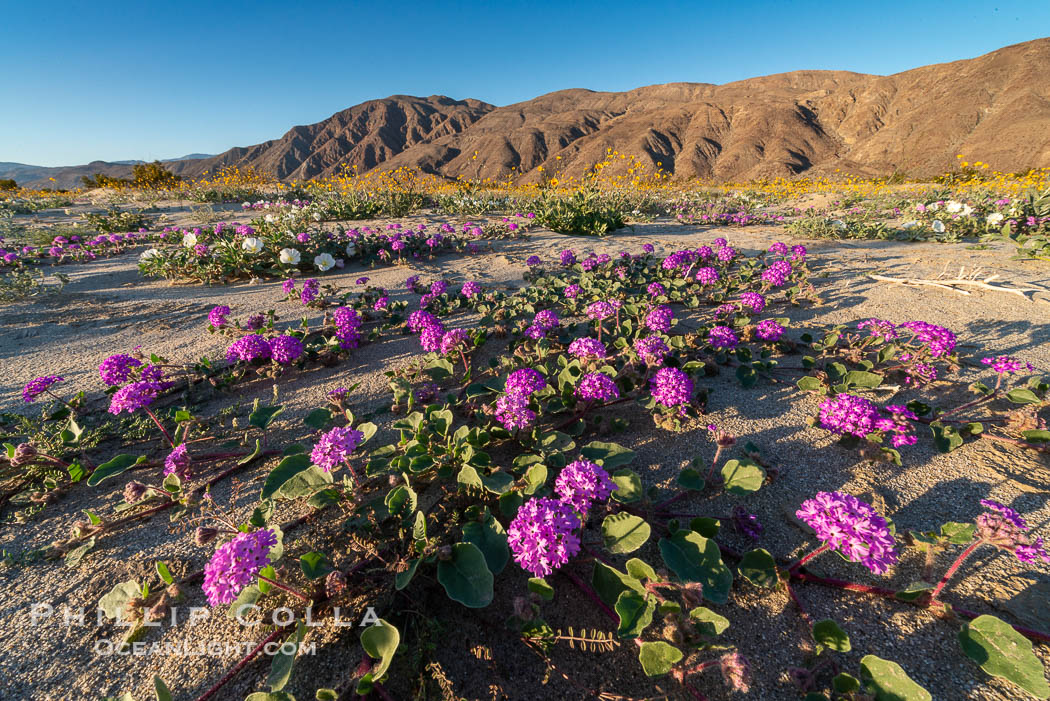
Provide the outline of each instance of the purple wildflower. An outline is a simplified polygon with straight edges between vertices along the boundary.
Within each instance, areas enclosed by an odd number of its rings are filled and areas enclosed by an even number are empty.
[[[131,413],[150,404],[159,394],[161,390],[161,385],[155,382],[145,381],[131,383],[113,394],[108,412],[116,415],[124,411]]]
[[[718,349],[732,349],[736,347],[738,343],[738,339],[732,329],[726,326],[713,326],[708,333],[708,341],[713,348]]]
[[[278,363],[286,365],[291,363],[298,359],[302,354],[304,349],[302,341],[297,337],[290,335],[282,335],[274,338],[269,341],[270,351],[271,358]]]
[[[277,543],[277,537],[272,529],[264,529],[250,533],[240,533],[229,542],[219,547],[205,567],[204,582],[202,587],[207,596],[209,603],[213,606],[232,603],[240,592],[248,585],[259,571],[269,564],[269,553]]]
[[[701,285],[710,285],[716,283],[720,278],[718,271],[712,267],[702,267],[697,270],[695,278]]]
[[[536,418],[536,413],[529,408],[528,395],[506,393],[498,398],[495,416],[509,432],[531,427]]]
[[[603,468],[594,463],[584,459],[580,459],[569,464],[561,470],[555,482],[555,491],[562,501],[572,506],[578,514],[585,516],[593,502],[606,500],[618,487]]]
[[[634,350],[645,363],[651,365],[662,364],[664,358],[670,351],[666,343],[661,337],[655,335],[637,339],[634,343]]]
[[[569,505],[551,498],[533,498],[521,506],[507,530],[509,545],[515,560],[523,569],[538,577],[544,577],[551,574],[579,552],[580,540],[573,532],[580,527],[580,520]]]
[[[113,386],[122,384],[128,380],[131,374],[131,368],[141,366],[142,362],[131,356],[124,354],[116,354],[108,357],[99,365],[99,373],[102,380],[106,385]]]
[[[846,394],[841,394],[821,402],[819,420],[822,426],[836,434],[847,434],[862,438],[876,430],[876,423],[879,419],[877,407],[870,401],[857,396]]]
[[[326,472],[330,472],[340,464],[349,460],[350,456],[364,439],[364,434],[360,431],[347,427],[335,427],[323,435],[316,443],[311,452],[311,461]]]
[[[167,476],[174,474],[178,476],[180,480],[187,481],[192,477],[190,469],[191,463],[191,459],[189,455],[185,444],[180,444],[173,449],[166,458],[163,474]]]
[[[507,378],[504,389],[506,393],[525,397],[529,397],[535,392],[543,389],[547,387],[547,382],[543,375],[536,370],[531,368],[522,368],[511,373]]]
[[[645,318],[645,326],[652,331],[665,333],[670,330],[673,317],[673,311],[671,307],[666,305],[659,305],[650,311]]]
[[[585,374],[581,379],[575,393],[580,397],[587,400],[604,401],[619,398],[619,392],[614,380],[604,373],[598,372]]]
[[[693,384],[687,373],[677,368],[661,367],[650,380],[651,395],[657,402],[668,408],[688,404],[691,400],[693,389]]]
[[[242,337],[229,346],[226,352],[226,361],[232,363],[239,361],[250,362],[261,359],[269,359],[271,352],[270,345],[265,338],[257,334],[250,334]]]
[[[772,319],[765,319],[757,324],[755,332],[757,337],[762,340],[771,341],[778,341],[785,331],[785,328]]]
[[[607,358],[607,350],[604,344],[595,339],[587,337],[582,337],[576,339],[569,344],[568,353],[577,358],[584,358],[588,357],[599,358]]]
[[[861,563],[877,574],[885,573],[898,559],[894,538],[890,532],[887,521],[868,504],[851,495],[840,492],[818,492],[814,499],[805,500],[795,515],[814,530],[817,538],[852,561]]]
[[[56,375],[49,375],[36,378],[25,385],[23,389],[23,398],[26,403],[33,403],[38,396],[46,391],[55,384],[65,379]]]
[[[215,328],[221,328],[225,326],[227,322],[226,318],[231,312],[230,306],[225,305],[218,305],[211,309],[208,315],[208,320],[210,325]]]

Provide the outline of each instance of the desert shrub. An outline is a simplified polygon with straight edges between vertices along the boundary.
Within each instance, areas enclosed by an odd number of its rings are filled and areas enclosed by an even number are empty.
[[[100,233],[112,233],[136,231],[149,225],[149,219],[143,212],[113,208],[103,213],[89,213],[82,215],[90,226]]]
[[[622,202],[614,201],[597,187],[592,186],[579,189],[568,196],[558,194],[551,188],[545,189],[543,193],[533,204],[533,209],[540,223],[555,232],[565,234],[592,236],[603,236],[626,226]]]

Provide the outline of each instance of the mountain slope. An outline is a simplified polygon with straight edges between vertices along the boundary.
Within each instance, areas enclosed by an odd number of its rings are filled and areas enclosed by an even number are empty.
[[[1050,37],[1010,46],[977,58],[922,67],[885,77],[838,71],[796,71],[724,84],[678,83],[648,86],[625,92],[597,92],[581,89],[562,90],[501,108],[476,100],[456,100],[441,96],[422,98],[398,95],[357,105],[315,124],[294,127],[281,138],[252,146],[234,148],[218,156],[170,163],[171,170],[193,178],[226,166],[251,167],[287,180],[329,176],[356,165],[356,172],[409,167],[448,177],[512,177],[530,182],[547,175],[579,176],[611,150],[637,156],[651,172],[659,167],[679,178],[701,177],[724,181],[799,174],[826,175],[838,170],[863,175],[887,175],[899,170],[910,175],[933,175],[952,167],[959,152],[1005,172],[1050,165]],[[629,162],[617,159],[606,172],[623,172]],[[0,163],[0,177],[20,177]],[[76,171],[62,168],[64,177]]]
[[[1050,165],[1050,38],[1011,46],[974,59],[923,67],[890,76],[877,76],[838,71],[798,71],[718,85],[683,83],[650,86],[620,93],[569,89],[500,108],[470,100],[459,104],[446,98],[393,98],[365,103],[312,126],[295,128],[281,139],[245,149],[235,149],[216,158],[183,164],[182,172],[196,175],[218,164],[250,165],[287,179],[332,175],[344,164],[359,166],[358,170],[407,166],[450,177],[502,177],[512,171],[518,180],[538,180],[543,172],[578,176],[612,150],[637,156],[652,170],[661,167],[678,178],[700,177],[727,180],[799,174],[828,174],[838,169],[865,175],[887,175],[899,170],[914,175],[932,175],[951,167],[958,152],[1006,171]],[[405,119],[411,108],[423,125]]]

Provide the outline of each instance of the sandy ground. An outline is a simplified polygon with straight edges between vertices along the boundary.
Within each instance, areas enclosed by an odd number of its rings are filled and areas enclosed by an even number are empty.
[[[818,401],[783,383],[742,390],[729,373],[710,379],[709,421],[757,444],[780,471],[778,479],[745,502],[766,528],[758,544],[780,557],[797,556],[813,544],[791,516],[800,502],[820,490],[845,490],[874,503],[901,529],[932,529],[945,521],[974,519],[980,498],[992,497],[1019,510],[1039,532],[1050,528],[1050,465],[1044,456],[981,441],[946,456],[935,452],[929,439],[903,451],[904,468],[862,463],[819,430],[806,427]],[[32,626],[31,604],[92,608],[116,582],[150,575],[155,560],[163,559],[178,576],[201,569],[211,550],[194,546],[191,534],[159,517],[103,541],[74,571],[49,561],[0,569],[0,699],[97,699],[133,690],[137,699],[152,698],[151,679],[161,675],[178,699],[194,699],[240,657],[98,656],[94,644],[119,635],[112,625],[65,625],[57,618]],[[220,353],[224,341],[204,332],[206,312],[215,304],[229,304],[238,317],[275,307],[284,321],[296,321],[301,310],[283,302],[278,281],[215,287],[176,285],[139,278],[133,254],[61,269],[73,279],[59,298],[0,307],[0,407],[18,410],[22,384],[49,372],[65,377],[70,388],[102,392],[96,368],[103,358],[141,345],[176,362]],[[804,326],[846,323],[873,316],[901,322],[918,318],[947,326],[958,334],[964,355],[1013,354],[1050,372],[1050,304],[982,291],[966,296],[930,287],[907,288],[869,280],[866,273],[921,277],[978,266],[1007,283],[1050,287],[1046,265],[1013,260],[1007,249],[972,250],[963,245],[808,241],[822,304],[788,309],[794,335]],[[544,662],[503,630],[511,598],[524,590],[525,577],[511,565],[497,580],[496,605],[468,612],[438,595],[425,599],[420,586],[377,604],[412,611],[414,639],[402,641],[402,649],[438,662],[458,698],[586,698],[586,690],[631,696],[657,695],[636,664],[633,644],[602,654],[557,647],[557,667],[546,684]],[[1024,692],[986,675],[957,649],[957,624],[903,604],[801,584],[796,590],[814,618],[835,618],[852,637],[852,652],[839,655],[843,671],[859,674],[859,658],[870,653],[898,662],[937,699],[1024,699]],[[399,292],[409,274],[477,280],[488,285],[520,286],[525,258],[536,253],[549,261],[564,247],[613,253],[651,243],[664,252],[722,237],[750,253],[787,238],[775,227],[699,229],[660,222],[639,225],[603,240],[570,238],[539,230],[527,240],[494,242],[494,252],[474,257],[446,257],[429,264],[366,271],[372,282]],[[750,699],[797,699],[784,670],[805,660],[806,630],[784,593],[769,594],[738,580],[728,605],[716,608],[733,622],[723,639],[751,659],[755,677]],[[1039,629],[1050,630],[1049,572],[986,547],[959,572],[950,589],[952,602]],[[346,364],[282,378],[278,390],[288,431],[333,388],[359,382],[352,405],[359,414],[388,404],[385,370],[407,363],[418,351],[414,338],[396,337],[360,349]],[[712,459],[713,445],[700,425],[680,435],[654,431],[647,417],[625,409],[632,426],[615,440],[639,452],[633,466],[649,484],[667,485],[692,458]],[[93,488],[80,485],[29,523],[0,528],[0,547],[10,553],[27,552],[64,536],[83,509],[105,512],[120,502],[121,479]],[[315,687],[340,685],[359,658],[356,629],[316,630],[317,655],[300,658],[288,690],[301,700],[312,698]],[[589,607],[564,577],[554,576],[555,600],[543,610],[553,628],[612,630],[615,626]],[[190,644],[215,640],[257,641],[262,636],[218,615],[197,626],[164,624],[145,639]],[[833,555],[817,559],[814,571],[899,588],[919,578],[921,556],[910,551],[888,576],[874,579]],[[271,460],[212,490],[216,500],[243,521],[250,512]],[[288,537],[289,553],[347,550],[336,527],[299,528]],[[257,661],[240,673],[216,698],[237,699],[264,688],[269,664]],[[738,500],[723,495],[683,502],[682,511],[724,517]],[[237,391],[236,401],[269,400],[274,387],[262,381]],[[709,698],[727,697],[716,670],[695,684]],[[355,266],[325,279],[348,287],[364,272]],[[394,678],[389,685],[398,699],[412,697],[413,681]],[[205,604],[200,588],[192,586],[184,606]],[[638,555],[659,563],[654,537]],[[426,215],[401,221],[461,221],[465,219]],[[750,545],[731,532],[725,542],[740,550]],[[588,580],[591,566],[574,562],[568,566]],[[656,687],[678,699],[675,684],[663,681]],[[296,506],[284,506],[277,521],[297,516]],[[1050,666],[1050,649],[1037,645],[1037,655]],[[170,215],[175,222],[189,215],[184,207]],[[420,614],[441,612],[436,623]]]

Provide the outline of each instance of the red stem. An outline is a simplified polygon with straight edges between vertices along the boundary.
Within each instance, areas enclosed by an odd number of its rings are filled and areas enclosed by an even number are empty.
[[[581,579],[569,570],[562,570],[562,573],[583,593],[608,617],[614,622],[618,624],[620,620],[618,615],[599,598],[594,590]]]
[[[231,669],[214,685],[198,698],[197,701],[205,701],[213,696],[241,670],[248,664],[264,649],[266,645],[283,635],[289,635],[293,630],[289,628],[277,628],[264,639]]]
[[[945,573],[931,594],[930,603],[933,604],[950,579],[962,564],[966,558],[974,552],[984,541],[980,539],[975,541],[960,554]]]

